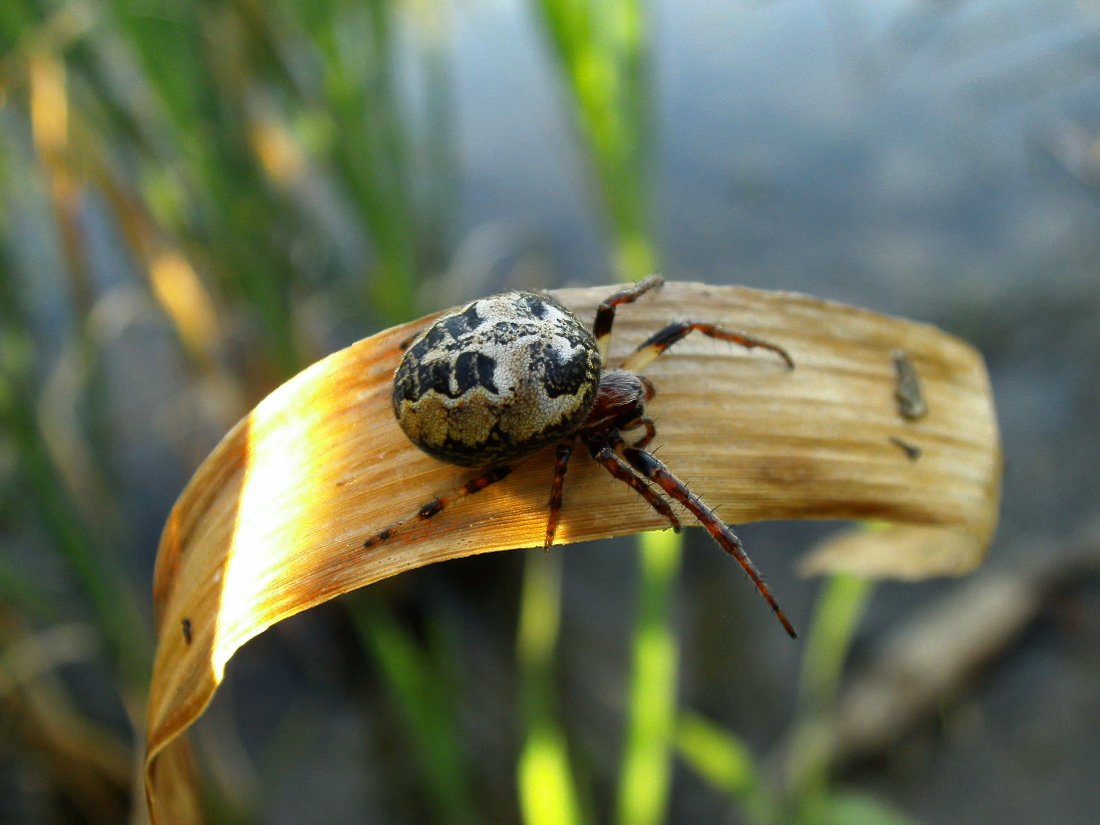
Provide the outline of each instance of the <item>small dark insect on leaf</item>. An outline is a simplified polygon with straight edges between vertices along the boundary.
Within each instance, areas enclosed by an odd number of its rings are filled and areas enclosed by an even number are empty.
[[[181,627],[184,640],[188,647],[192,642],[192,623],[190,618],[183,618],[181,621]]]
[[[909,460],[914,461],[918,460],[922,454],[922,448],[896,436],[888,436],[889,441],[901,449],[905,454]]]
[[[896,380],[895,397],[897,401],[899,414],[907,420],[916,420],[927,414],[928,410],[927,404],[924,398],[918,373],[908,353],[902,350],[894,350],[891,354],[896,373]]]

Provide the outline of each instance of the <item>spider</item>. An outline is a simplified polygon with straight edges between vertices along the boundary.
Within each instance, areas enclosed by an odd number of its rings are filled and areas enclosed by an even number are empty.
[[[546,293],[510,292],[478,300],[437,320],[410,341],[394,376],[393,409],[401,429],[415,445],[435,458],[483,471],[453,491],[424,503],[415,514],[369,537],[362,546],[367,550],[393,537],[404,525],[430,519],[457,501],[507,478],[515,463],[547,445],[556,444],[544,548],[552,547],[560,517],[564,479],[577,440],[613,478],[628,485],[677,532],[682,526],[669,500],[676,501],[692,514],[723,550],[738,561],[792,639],[797,634],[731,528],[647,449],[657,434],[655,423],[646,413],[646,402],[655,396],[655,388],[638,371],[692,332],[777,354],[793,370],[791,355],[777,345],[707,323],[691,321],[673,322],[646,339],[615,368],[607,367],[608,347],[616,309],[663,285],[663,278],[653,275],[610,296],[599,305],[591,332],[575,315]],[[622,434],[637,430],[642,433],[629,443]]]

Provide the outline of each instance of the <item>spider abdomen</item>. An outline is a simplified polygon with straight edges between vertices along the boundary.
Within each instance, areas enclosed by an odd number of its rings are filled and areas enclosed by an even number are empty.
[[[405,352],[394,376],[393,409],[401,428],[412,442],[433,457],[463,466],[491,466],[515,460],[580,428],[595,401],[600,379],[601,356],[595,337],[572,313],[548,295],[523,292],[512,292],[477,300],[457,311],[444,315],[413,340]]]

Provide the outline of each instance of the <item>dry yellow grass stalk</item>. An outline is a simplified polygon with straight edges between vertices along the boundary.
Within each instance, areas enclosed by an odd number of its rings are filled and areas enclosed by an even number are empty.
[[[672,319],[712,321],[774,342],[789,350],[797,366],[790,372],[775,356],[692,335],[644,370],[658,388],[649,410],[658,424],[661,458],[730,523],[791,518],[873,519],[908,526],[922,537],[891,552],[878,534],[879,552],[867,569],[877,575],[962,573],[978,564],[995,529],[1000,473],[998,433],[988,379],[980,356],[971,347],[929,326],[798,295],[673,282],[619,311],[611,356],[623,354]],[[172,511],[159,547],[154,586],[159,638],[148,711],[146,782],[155,822],[178,824],[196,821],[182,732],[204,711],[223,675],[226,662],[243,643],[280,620],[345,592],[416,567],[472,554],[542,545],[552,457],[548,451],[530,457],[505,481],[365,553],[362,541],[472,475],[421,454],[404,438],[390,411],[390,387],[401,343],[426,322],[422,320],[382,332],[321,360],[277,389],[227,435],[196,473]],[[633,493],[581,455],[569,470],[559,543],[614,536],[667,525]],[[904,350],[919,373],[928,414],[908,421],[898,414],[894,352]],[[587,319],[612,286],[557,291],[559,299]],[[891,437],[921,450],[914,460]],[[735,597],[757,598],[749,587]]]

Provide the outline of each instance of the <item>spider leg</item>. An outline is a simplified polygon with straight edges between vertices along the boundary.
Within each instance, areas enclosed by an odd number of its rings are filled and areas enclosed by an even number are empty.
[[[765,599],[788,634],[793,638],[797,638],[797,633],[769,589],[732,529],[717,517],[712,510],[666,467],[663,463],[646,451],[633,447],[627,447],[624,451],[625,460],[644,477],[656,483],[671,497],[686,507],[708,531],[721,548],[735,558],[753,582],[761,595]]]
[[[362,545],[363,549],[369,549],[390,539],[404,528],[429,519],[437,515],[456,501],[479,492],[507,477],[512,469],[509,465],[489,469],[448,494],[437,497],[421,505],[416,514],[396,522],[365,540]]]
[[[549,551],[553,543],[559,521],[562,501],[563,484],[576,437],[570,436],[558,442],[549,502],[549,512],[544,546],[544,550]]]
[[[633,285],[624,288],[616,292],[603,301],[598,307],[593,326],[593,333],[596,337],[601,356],[602,363],[606,364],[608,347],[616,309],[619,305],[633,302],[645,293],[653,289],[659,289],[664,283],[663,278],[659,275],[654,274]]]
[[[638,449],[645,449],[652,441],[656,435],[656,427],[654,422],[649,416],[641,416],[626,426],[621,427],[621,429],[628,430],[634,429],[638,427],[643,427],[646,431],[644,435],[632,444],[628,445]],[[617,447],[621,445],[625,445],[625,442],[617,432],[612,440],[612,446]]]
[[[675,532],[679,532],[682,525],[667,500],[649,486],[646,482],[627,462],[623,460],[609,443],[601,439],[593,439],[586,444],[593,458],[600,464],[615,478],[625,483],[638,493],[654,510],[665,518]]]
[[[760,348],[769,350],[780,356],[786,363],[789,369],[794,369],[794,362],[790,355],[781,347],[745,334],[726,330],[709,323],[685,321],[671,324],[661,329],[641,344],[622,361],[622,369],[636,372],[666,351],[671,346],[681,340],[693,331],[698,331],[710,337],[735,343],[749,349]]]

